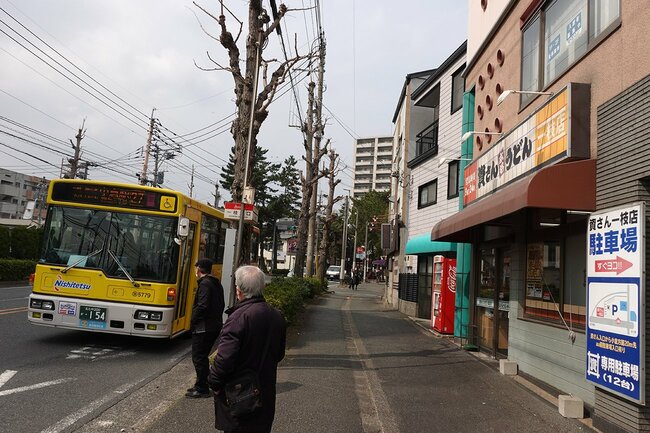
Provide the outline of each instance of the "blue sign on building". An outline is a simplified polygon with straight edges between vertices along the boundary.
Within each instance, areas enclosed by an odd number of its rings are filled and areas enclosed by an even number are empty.
[[[645,255],[644,247],[645,211],[643,202],[629,206],[601,211],[591,215],[587,232],[587,344],[586,379],[603,388],[641,404],[645,402],[645,381],[641,370],[644,362],[644,307],[642,298]]]

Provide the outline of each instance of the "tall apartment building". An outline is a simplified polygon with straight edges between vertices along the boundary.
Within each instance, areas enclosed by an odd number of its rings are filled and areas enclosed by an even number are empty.
[[[389,192],[391,188],[391,176],[393,153],[393,136],[386,137],[362,138],[355,140],[354,148],[355,154],[354,176],[353,193],[355,198],[363,196],[368,191],[373,190],[381,192]]]
[[[0,168],[0,219],[21,219],[30,201],[35,201],[38,195],[39,187],[43,179],[35,176],[31,176],[5,169]],[[46,184],[42,190],[45,198]],[[44,216],[44,206],[41,207]]]

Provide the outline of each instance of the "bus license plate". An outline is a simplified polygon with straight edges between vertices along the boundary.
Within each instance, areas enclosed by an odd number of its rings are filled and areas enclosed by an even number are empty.
[[[81,305],[79,312],[79,320],[87,320],[97,322],[106,322],[106,308],[90,306],[85,306]]]

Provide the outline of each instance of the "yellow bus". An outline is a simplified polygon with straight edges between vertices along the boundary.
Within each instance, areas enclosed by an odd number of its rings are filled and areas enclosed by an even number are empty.
[[[58,179],[50,182],[47,198],[48,207],[41,257],[36,266],[32,293],[29,298],[28,320],[36,325],[100,332],[162,338],[174,337],[189,329],[192,305],[196,284],[194,264],[198,258],[206,257],[214,260],[213,274],[221,279],[227,223],[222,212],[175,191],[137,185],[95,181]]]

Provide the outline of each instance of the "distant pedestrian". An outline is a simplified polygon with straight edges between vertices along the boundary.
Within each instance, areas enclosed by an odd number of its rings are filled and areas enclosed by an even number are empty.
[[[265,281],[263,272],[255,266],[242,266],[235,272],[236,304],[226,311],[229,315],[224,325],[218,341],[216,357],[210,369],[209,383],[215,394],[215,428],[227,432],[269,433],[271,429],[275,413],[277,365],[284,357],[286,341],[286,323],[279,311],[267,304],[263,296]],[[224,388],[227,383],[248,370],[258,374],[261,406],[250,413],[233,416],[226,401]]]
[[[358,290],[358,285],[360,281],[360,273],[357,271],[355,271],[352,278],[353,283],[352,284],[352,289],[354,290]]]
[[[195,274],[198,279],[198,285],[194,299],[191,318],[192,346],[192,359],[196,373],[196,381],[193,387],[188,389],[185,395],[192,398],[210,397],[208,382],[209,368],[209,354],[222,328],[222,320],[225,303],[224,298],[224,290],[219,280],[211,274],[213,262],[208,259],[204,258],[198,260],[195,265]]]

